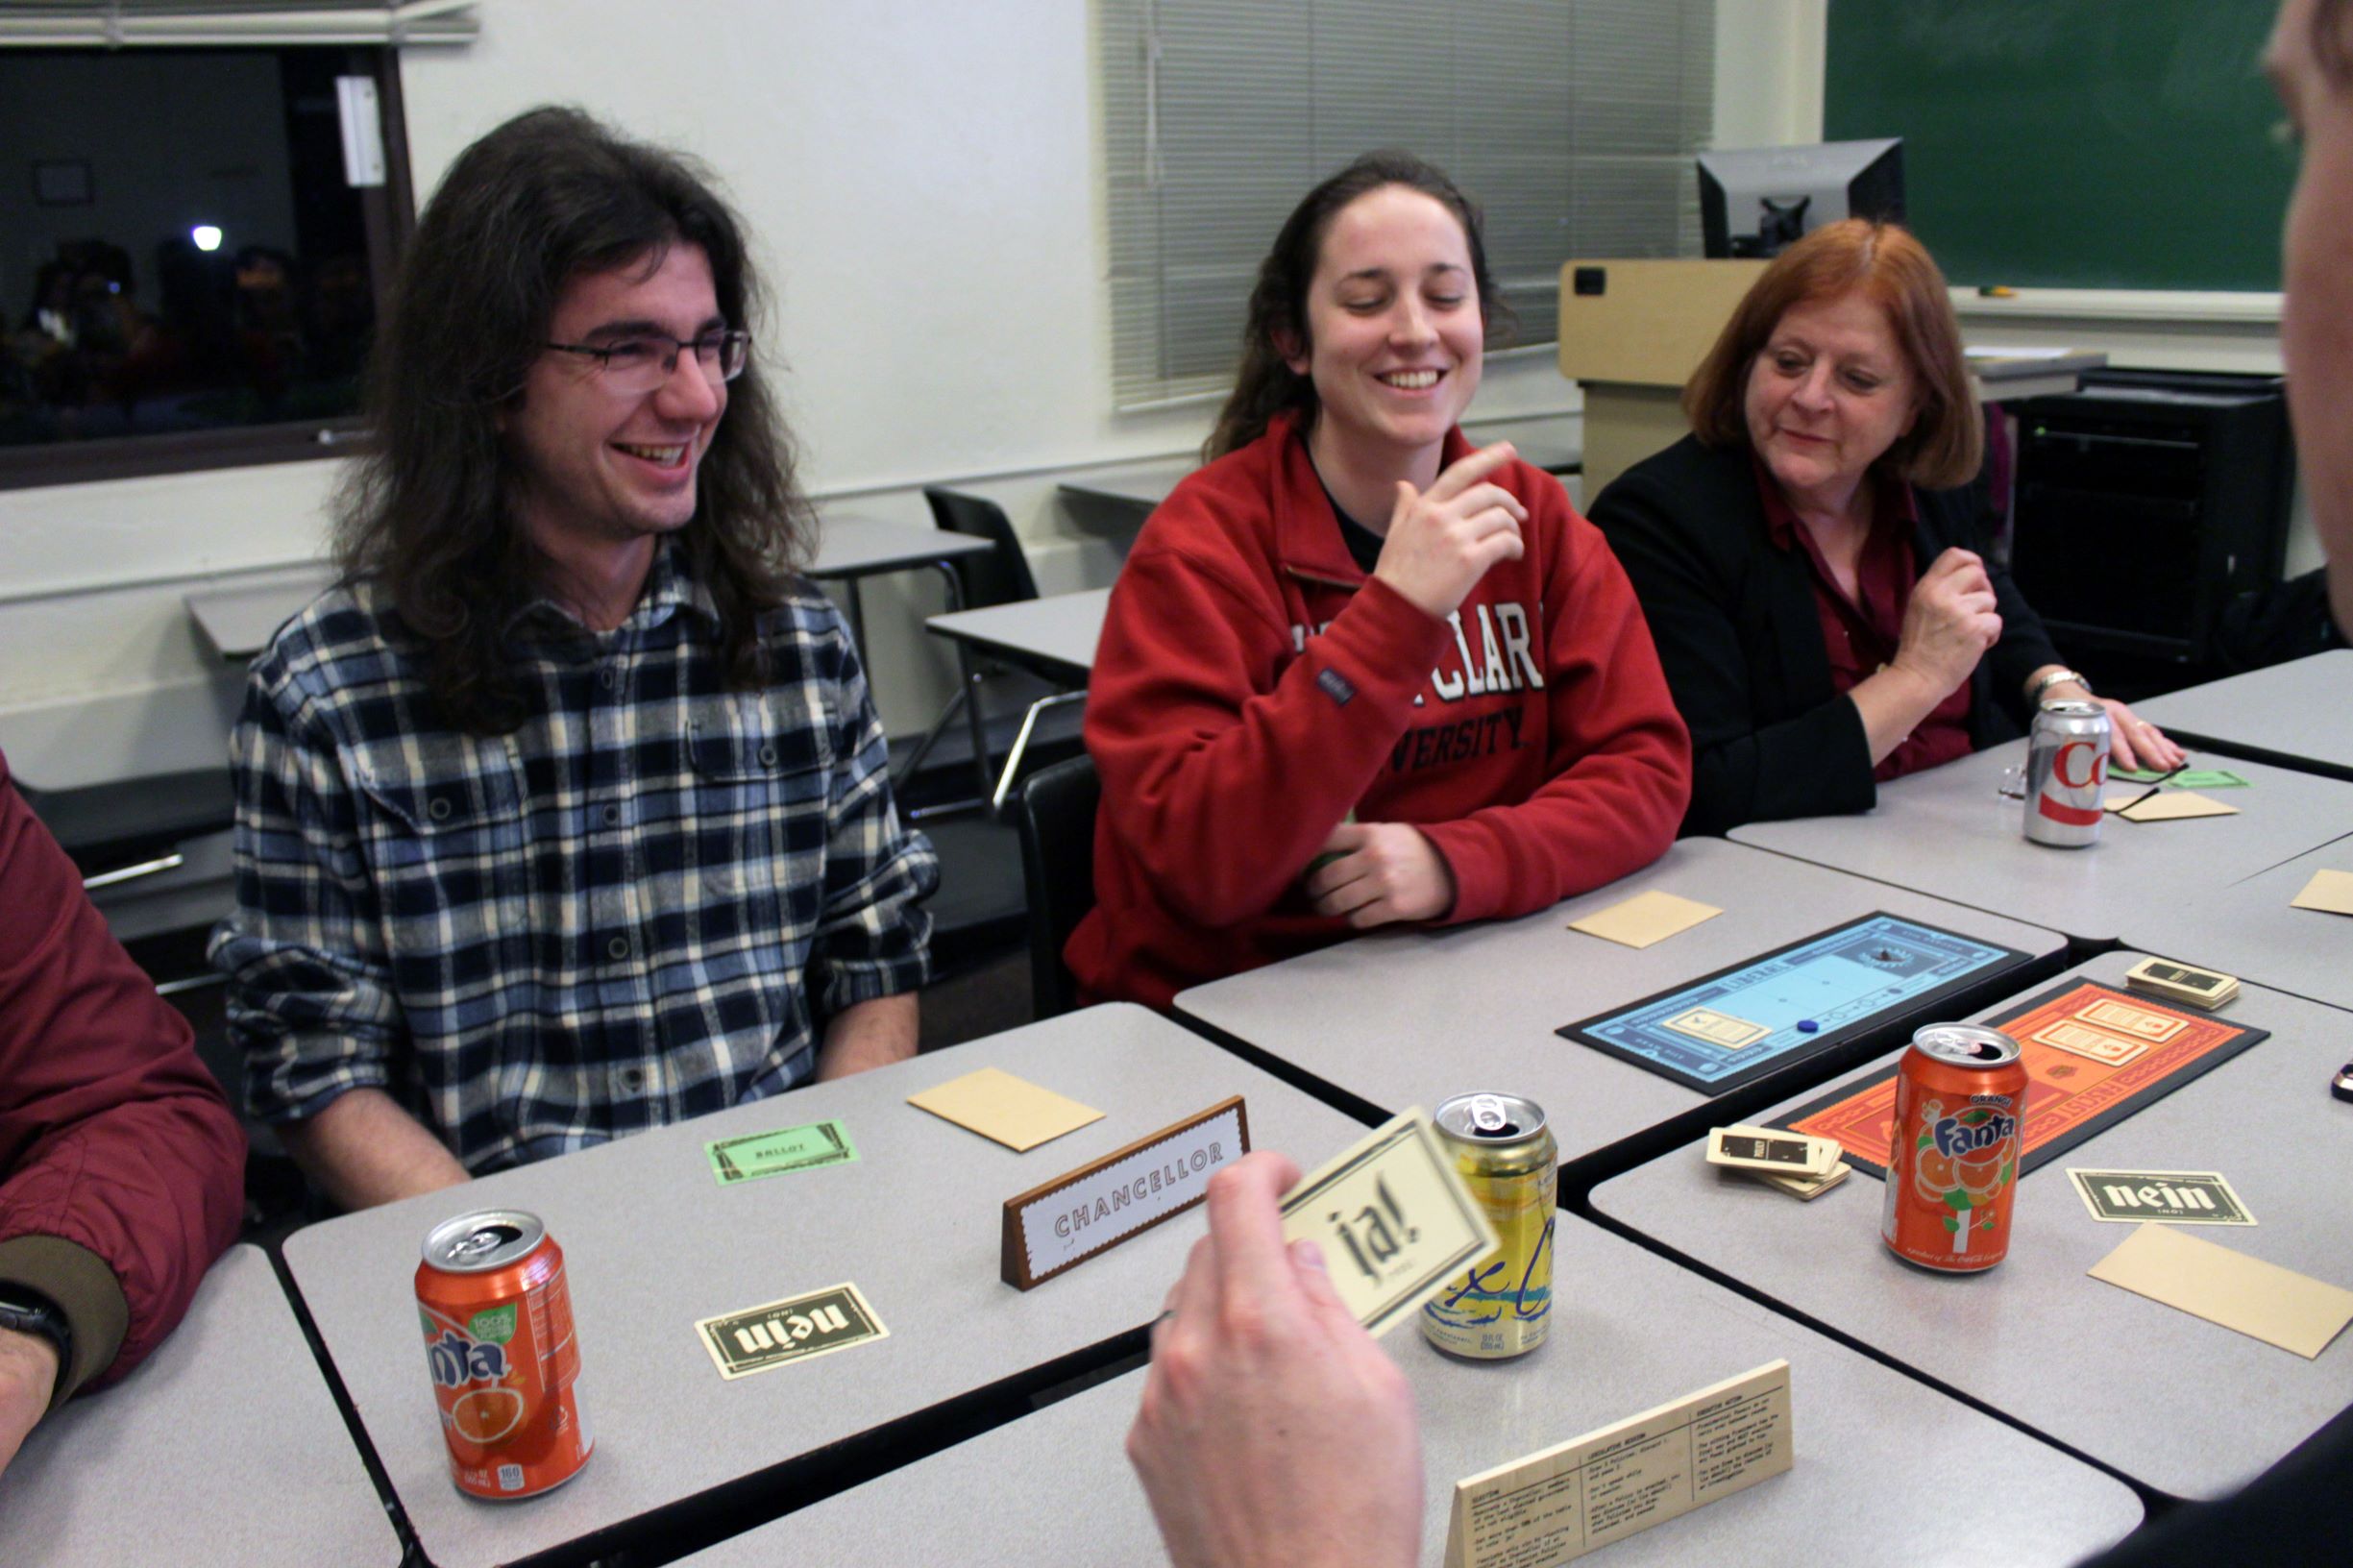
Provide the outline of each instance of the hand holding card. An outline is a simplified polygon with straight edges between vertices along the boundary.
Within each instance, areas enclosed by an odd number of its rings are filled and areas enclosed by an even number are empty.
[[[1127,1447],[1173,1562],[1186,1568],[1251,1562],[1324,1561],[1338,1520],[1349,1525],[1351,1561],[1374,1568],[1408,1568],[1419,1555],[1424,1482],[1411,1390],[1399,1367],[1360,1326],[1332,1286],[1316,1246],[1286,1242],[1276,1197],[1297,1179],[1297,1166],[1280,1155],[1256,1152],[1213,1178],[1207,1202],[1210,1234],[1196,1247],[1153,1335],[1152,1362]]]

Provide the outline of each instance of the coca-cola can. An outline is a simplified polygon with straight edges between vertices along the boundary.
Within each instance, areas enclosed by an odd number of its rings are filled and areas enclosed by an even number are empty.
[[[2098,842],[2111,728],[2106,708],[2089,700],[2055,700],[2043,705],[2032,726],[2027,762],[2023,835],[2032,842],[2057,847],[2085,847]]]

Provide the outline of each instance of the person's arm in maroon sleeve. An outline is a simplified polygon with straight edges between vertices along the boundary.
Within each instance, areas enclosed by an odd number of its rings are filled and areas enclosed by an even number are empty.
[[[219,1088],[195,1053],[191,1031],[119,945],[83,892],[75,867],[17,795],[0,758],[0,1283],[37,1294],[61,1311],[71,1329],[71,1359],[56,1371],[49,1405],[130,1371],[177,1325],[207,1268],[234,1238],[241,1215],[245,1139]]]

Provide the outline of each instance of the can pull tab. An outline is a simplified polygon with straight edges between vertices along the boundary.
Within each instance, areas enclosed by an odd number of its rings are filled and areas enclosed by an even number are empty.
[[[1509,1137],[1516,1131],[1502,1099],[1490,1094],[1480,1094],[1470,1100],[1469,1113],[1474,1132],[1484,1137]]]
[[[512,1225],[493,1224],[475,1231],[453,1249],[453,1261],[463,1261],[485,1255],[519,1238],[522,1233]]]

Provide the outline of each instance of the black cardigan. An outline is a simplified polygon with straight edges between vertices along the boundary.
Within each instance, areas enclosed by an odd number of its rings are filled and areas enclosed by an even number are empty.
[[[1683,833],[1720,833],[1748,821],[1864,811],[1876,801],[1873,769],[1859,710],[1834,690],[1814,596],[1812,569],[1802,549],[1774,547],[1748,449],[1712,449],[1689,436],[1619,476],[1588,511],[1621,560],[1639,597],[1678,707],[1692,733],[1695,778]],[[1988,560],[2003,633],[1973,673],[1970,719],[1973,744],[1980,747],[2022,734],[2032,714],[2022,687],[2034,669],[2060,661],[2040,620],[2004,572]],[[1915,557],[1922,572],[1949,546],[1984,551],[1983,491],[1918,491]]]

